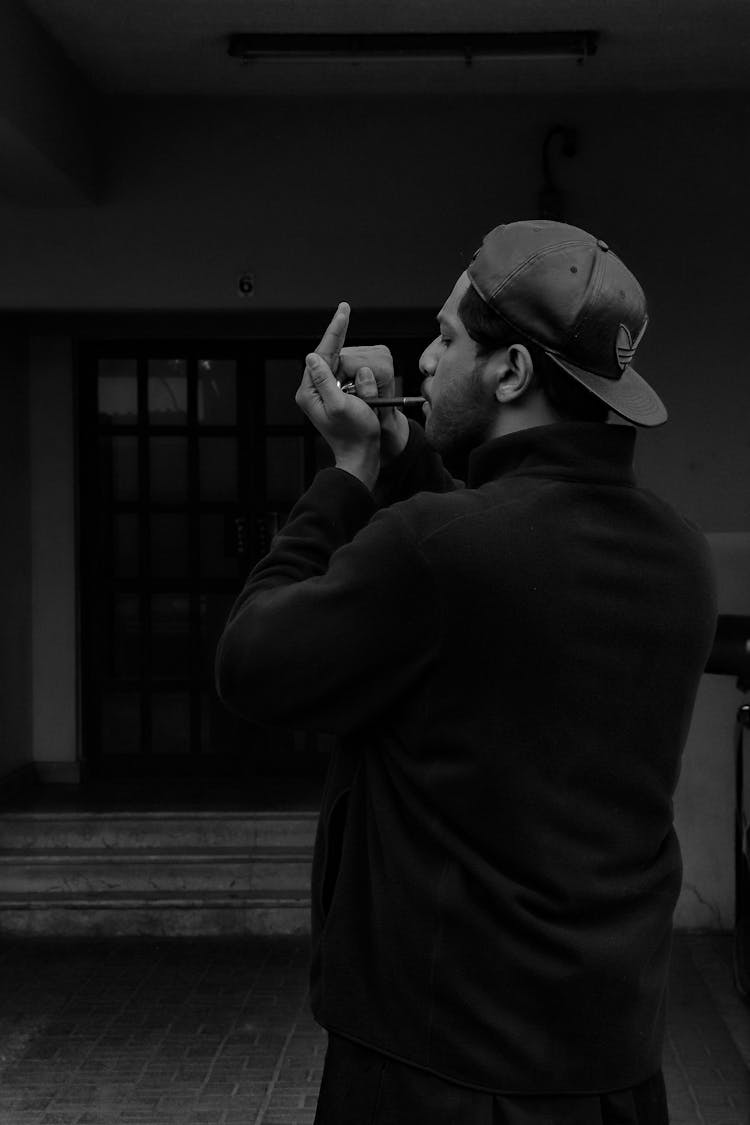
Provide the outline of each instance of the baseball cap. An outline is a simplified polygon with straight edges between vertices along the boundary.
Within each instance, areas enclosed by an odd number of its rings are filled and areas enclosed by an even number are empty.
[[[646,300],[639,282],[604,241],[575,226],[548,220],[528,220],[499,225],[487,234],[467,270],[472,286],[490,308],[522,336],[541,347],[552,360],[619,415],[634,424],[651,427],[665,423],[668,414],[659,396],[631,365],[648,323]]]

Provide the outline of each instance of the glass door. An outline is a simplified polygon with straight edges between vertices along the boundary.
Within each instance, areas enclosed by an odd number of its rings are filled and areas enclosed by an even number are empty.
[[[293,402],[309,340],[208,342],[184,341],[88,344],[81,348],[79,366],[81,582],[82,728],[87,777],[322,776],[326,762],[327,740],[262,728],[234,717],[218,700],[214,686],[214,652],[230,608],[246,576],[318,468],[330,462],[328,450]],[[415,384],[417,348],[404,342]]]

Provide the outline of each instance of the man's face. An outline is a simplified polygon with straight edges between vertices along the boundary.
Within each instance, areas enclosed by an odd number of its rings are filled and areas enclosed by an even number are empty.
[[[491,388],[484,377],[486,362],[477,356],[477,345],[467,332],[458,314],[458,306],[470,283],[466,272],[460,277],[438,315],[440,333],[423,352],[419,365],[424,377],[422,392],[427,401],[425,407],[425,432],[430,445],[443,456],[462,455],[488,439],[490,428],[496,416],[498,405]]]

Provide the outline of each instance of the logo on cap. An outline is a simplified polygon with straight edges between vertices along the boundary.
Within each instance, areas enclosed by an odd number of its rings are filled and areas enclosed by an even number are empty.
[[[621,323],[618,328],[616,340],[616,356],[618,365],[622,373],[631,364],[636,350],[645,332],[648,322],[648,317],[646,317],[640,330],[634,342],[630,331],[627,326]]]

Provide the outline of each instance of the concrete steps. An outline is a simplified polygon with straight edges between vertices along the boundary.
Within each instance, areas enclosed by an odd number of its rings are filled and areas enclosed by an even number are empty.
[[[0,815],[0,934],[66,936],[203,936],[308,932],[310,871],[317,813],[311,812],[127,812],[5,812]]]
[[[100,847],[104,848],[199,847],[210,841],[211,846],[230,847],[237,845],[244,848],[312,845],[317,812],[253,811],[106,811],[62,811],[0,812],[0,849],[32,849],[61,846],[76,848]]]

